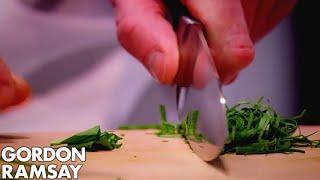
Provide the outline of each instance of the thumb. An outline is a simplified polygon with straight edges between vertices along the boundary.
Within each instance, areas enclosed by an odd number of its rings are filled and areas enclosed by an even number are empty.
[[[173,82],[178,68],[178,58],[179,56],[177,44],[177,39],[173,29],[169,22],[165,20],[165,9],[160,0],[132,0],[128,1],[118,0],[114,0],[113,3],[116,13],[116,18],[118,39],[123,47],[140,61],[149,71],[152,75],[162,83],[168,84]]]

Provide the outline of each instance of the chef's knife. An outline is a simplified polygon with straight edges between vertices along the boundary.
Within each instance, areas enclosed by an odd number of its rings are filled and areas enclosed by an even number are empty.
[[[200,111],[197,130],[203,135],[204,139],[201,140],[193,138],[189,138],[187,139],[192,149],[199,157],[205,161],[210,161],[216,158],[219,154],[224,145],[227,134],[227,130],[225,106],[226,101],[222,93],[220,80],[203,31],[202,25],[191,17],[181,3],[177,0],[164,0],[165,4],[171,14],[171,19],[177,33],[180,57],[179,58],[179,67],[176,79],[177,108],[180,121],[185,118],[188,112],[195,110]]]

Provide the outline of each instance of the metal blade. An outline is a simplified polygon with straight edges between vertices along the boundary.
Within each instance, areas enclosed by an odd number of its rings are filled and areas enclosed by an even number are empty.
[[[179,118],[180,120],[184,119],[188,112],[195,110],[199,110],[200,114],[197,128],[201,134],[206,138],[202,141],[192,139],[188,139],[189,144],[195,153],[201,158],[206,161],[210,161],[216,158],[219,154],[224,145],[225,140],[227,136],[227,130],[225,104],[225,99],[222,94],[220,80],[205,38],[201,25],[197,22],[187,17],[182,17],[177,31],[180,55],[179,68],[176,80],[177,82],[177,106]]]

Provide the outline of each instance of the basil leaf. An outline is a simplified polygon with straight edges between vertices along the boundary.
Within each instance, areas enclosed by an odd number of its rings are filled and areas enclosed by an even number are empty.
[[[89,151],[93,149],[93,144],[94,146],[95,141],[89,141],[89,142],[77,144],[72,144],[67,146],[68,148],[72,148],[73,147],[78,149],[79,150],[84,147],[85,149]]]
[[[100,126],[96,126],[92,128],[74,135],[61,141],[52,141],[51,146],[67,145],[65,146],[69,148],[75,147],[74,148],[80,149],[84,147],[88,151],[109,150],[113,150],[113,149],[121,147],[121,146],[122,145],[117,142],[122,139],[122,138],[110,132],[106,132],[106,131],[101,133]]]
[[[118,144],[117,142],[122,139],[122,138],[114,134],[106,132],[102,132],[100,136],[98,141],[96,141],[97,146],[98,145],[101,145],[101,148],[108,150],[110,150],[121,147],[122,144]]]
[[[101,132],[100,131],[100,126],[96,126],[92,128],[82,132],[76,134],[68,138],[61,141],[53,141],[51,144],[51,146],[55,146],[65,144],[72,145],[81,144],[92,141],[96,141],[99,137]]]

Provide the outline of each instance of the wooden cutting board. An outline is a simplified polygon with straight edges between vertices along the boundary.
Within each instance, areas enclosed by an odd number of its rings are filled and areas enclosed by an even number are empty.
[[[80,171],[79,179],[92,179],[96,180],[101,179],[220,179],[274,179],[304,179],[308,180],[320,178],[320,149],[310,148],[306,148],[306,153],[258,155],[236,155],[230,154],[221,156],[212,163],[208,164],[199,159],[192,151],[182,138],[162,138],[155,136],[152,130],[142,131],[134,130],[136,131],[116,131],[115,133],[124,137],[123,146],[119,149],[111,151],[91,152],[87,153],[87,160]],[[27,146],[31,147],[38,146],[47,146],[53,140],[63,138],[73,133],[33,133],[31,134],[12,134],[0,135],[0,145],[1,149],[5,146],[15,146],[13,147]],[[302,127],[302,132],[306,134],[319,130],[320,126],[311,126],[307,127]],[[320,139],[320,134],[316,134],[312,139]]]

